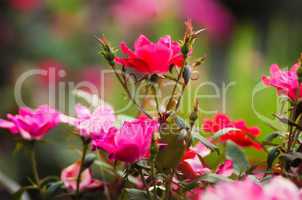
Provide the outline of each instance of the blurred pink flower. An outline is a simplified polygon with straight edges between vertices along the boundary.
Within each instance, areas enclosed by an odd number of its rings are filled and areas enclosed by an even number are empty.
[[[203,157],[207,156],[210,152],[203,144],[199,144],[194,147],[196,148],[190,148],[192,149],[186,151],[178,167],[178,171],[179,169],[183,174],[186,179],[194,179],[207,173],[211,172],[211,170],[205,166],[202,162],[198,156]],[[233,164],[232,160],[227,160],[222,164],[221,164],[217,167],[216,174],[228,177],[232,175],[233,171]],[[200,149],[207,150],[206,152],[201,152]]]
[[[299,66],[298,64],[293,65],[290,70],[286,71],[282,71],[277,64],[273,64],[272,66],[271,64],[270,70],[271,76],[262,76],[262,81],[265,85],[274,87],[276,88],[279,95],[284,94],[282,95],[287,95],[290,99],[294,100],[298,98],[300,96],[302,89],[301,91],[301,86],[299,87],[298,77],[297,74],[297,70]],[[298,97],[298,92],[300,93]]]
[[[122,42],[120,46],[123,53],[127,55],[127,58],[121,58],[117,57],[115,60],[116,62],[125,66],[125,67],[129,67],[134,69],[139,72],[146,74],[153,74],[158,73],[163,74],[169,71],[170,65],[175,65],[179,67],[182,67],[184,59],[181,50],[180,46],[177,42],[173,41],[169,35],[165,36],[161,38],[155,43],[152,42],[145,36],[141,34],[134,44],[134,51],[128,48],[126,43]]]
[[[99,89],[101,85],[101,78],[103,78],[101,73],[102,73],[101,67],[99,66],[97,67],[86,67],[82,70],[79,73],[80,77],[80,81],[84,81],[88,82],[94,86],[95,88]]]
[[[111,159],[116,160],[120,160],[129,163],[133,163],[142,159],[149,157],[150,153],[150,149],[152,137],[153,133],[157,130],[158,126],[158,122],[144,117],[139,118],[132,121],[125,121],[121,128],[118,129],[114,127],[110,129],[108,133],[104,138],[100,137],[95,137],[93,140],[93,146],[100,149],[107,151]]]
[[[221,164],[217,167],[216,174],[228,177],[232,175],[234,170],[233,165],[233,161],[231,160],[224,160],[226,161],[222,164]]]
[[[300,197],[301,192],[296,185],[289,180],[280,176],[278,176],[271,179],[270,182],[264,185],[263,186],[259,184],[254,182],[248,178],[243,181],[227,182],[219,183],[212,187],[208,188],[202,196],[201,200],[243,200],[241,199],[250,200],[285,200],[289,199],[294,200],[301,200],[301,195]]]
[[[36,110],[32,110],[26,107],[21,107],[17,115],[8,114],[7,116],[8,120],[0,119],[0,127],[2,128],[9,129],[10,132],[15,135],[19,135],[23,138],[27,140],[39,140],[43,138],[43,136],[49,132],[49,130],[57,126],[60,121],[59,115],[60,115],[57,111],[51,108],[47,105],[40,105]]]
[[[10,6],[14,9],[18,11],[25,12],[30,12],[38,8],[41,4],[41,0],[9,0]]]
[[[63,182],[65,187],[70,191],[76,191],[77,187],[77,178],[79,174],[81,165],[81,161],[77,161],[63,170],[62,169],[61,175],[61,179]],[[80,191],[87,189],[99,188],[100,187],[104,184],[100,181],[92,178],[91,170],[89,169],[85,169],[81,174],[80,182],[79,187]]]
[[[197,153],[191,150],[187,150],[184,155],[178,167],[178,171],[179,169],[183,174],[183,176],[187,179],[194,179],[207,173],[211,171],[209,168],[205,167],[198,157]]]
[[[195,188],[195,189],[188,191],[186,194],[187,199],[192,200],[202,200],[202,195],[204,191],[203,189],[199,188]]]
[[[192,150],[198,154],[199,156],[204,157],[205,157],[211,153],[211,150],[204,145],[200,142],[195,145],[196,146],[191,147],[191,151]]]
[[[119,23],[125,26],[130,26],[144,24],[147,22],[152,20],[158,13],[160,6],[157,0],[119,0],[113,5],[112,10],[113,16],[117,19]]]
[[[79,131],[81,136],[88,138],[94,136],[98,136],[103,135],[103,134],[108,132],[111,127],[113,127],[113,124],[116,118],[115,117],[113,108],[110,105],[103,103],[99,106],[92,112],[86,107],[80,104],[75,105],[76,118],[70,117],[65,115],[61,115],[61,121],[76,127]]]
[[[62,77],[60,77],[60,73],[63,72],[63,64],[56,60],[52,59],[46,59],[38,63],[38,67],[42,70],[44,71],[42,72],[47,74],[39,76],[40,80],[43,85],[44,86],[55,85],[59,82]]]
[[[185,18],[189,18],[193,20],[192,21],[204,26],[209,34],[210,38],[218,40],[222,40],[228,38],[232,30],[234,20],[232,14],[217,0],[182,0],[182,5],[181,7]]]
[[[253,138],[254,138],[260,134],[260,132],[259,128],[255,127],[247,127],[246,122],[242,120],[231,121],[231,119],[226,115],[221,113],[217,113],[214,117],[213,119],[205,119],[203,123],[203,130],[211,133],[215,133],[225,128],[235,128],[239,130],[230,131],[220,137],[220,141],[225,141],[230,140],[242,147],[249,147],[247,146],[253,147],[259,150],[262,148],[260,144],[253,140]]]
[[[201,200],[255,200],[268,200],[265,195],[263,190],[261,186],[248,179],[247,179],[243,181],[227,182],[217,183],[214,187],[210,187],[206,190],[202,196]]]
[[[289,180],[280,176],[277,176],[272,179],[269,184],[265,185],[264,188],[265,193],[268,197],[269,200],[301,200],[302,198],[301,194],[301,190],[299,191],[298,187],[293,183]]]

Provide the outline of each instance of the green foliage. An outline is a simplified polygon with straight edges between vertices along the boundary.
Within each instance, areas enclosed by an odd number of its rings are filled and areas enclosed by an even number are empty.
[[[237,145],[229,140],[226,144],[226,150],[225,148],[227,160],[228,159],[230,159],[233,161],[234,169],[238,176],[244,173],[248,170],[250,166],[248,161],[245,155],[238,145]]]

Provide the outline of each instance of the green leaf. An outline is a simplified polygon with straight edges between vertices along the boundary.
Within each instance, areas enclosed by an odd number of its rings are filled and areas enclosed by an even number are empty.
[[[110,174],[111,176],[115,176],[114,169],[111,165],[102,160],[95,160],[94,163],[97,167],[98,166],[102,174]]]
[[[227,159],[231,159],[233,161],[234,167],[235,172],[239,175],[247,171],[249,168],[250,167],[247,159],[245,155],[238,145],[230,141],[228,141],[226,145],[226,155]]]
[[[83,170],[87,169],[88,168],[93,164],[97,157],[96,156],[94,153],[90,153],[86,155],[84,161],[83,166]]]
[[[275,139],[280,136],[282,136],[282,134],[278,132],[274,132],[270,134],[265,137],[264,142],[271,142]]]
[[[156,167],[161,171],[163,171],[174,168],[178,165],[181,160],[183,155],[184,155],[186,148],[184,141],[185,140],[180,140],[179,134],[174,134],[169,133],[165,134],[161,134],[161,142],[168,145],[159,151],[161,152],[157,154],[156,161]]]
[[[280,151],[278,147],[274,147],[269,151],[267,159],[267,165],[268,169],[271,169],[274,161],[280,154]]]
[[[228,182],[232,181],[232,180],[224,176],[213,173],[208,173],[198,178],[198,180],[204,181],[210,183],[216,183],[222,181],[230,181]]]
[[[62,181],[58,181],[56,182],[50,183],[48,189],[47,187],[47,191],[46,195],[49,197],[52,196],[60,189],[61,189],[64,184]]]
[[[148,200],[146,192],[144,190],[140,190],[132,188],[126,188],[125,191],[126,198],[124,199],[131,200]]]
[[[208,148],[212,150],[217,151],[219,154],[219,150],[217,146],[212,143],[204,137],[197,133],[192,135],[193,138],[198,140],[204,145]]]
[[[234,128],[225,128],[223,129],[222,129],[216,132],[212,137],[212,139],[216,139],[226,134],[231,131],[237,131],[240,129]]]

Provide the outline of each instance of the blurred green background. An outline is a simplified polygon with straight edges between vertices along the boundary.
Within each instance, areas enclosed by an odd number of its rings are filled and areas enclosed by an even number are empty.
[[[120,41],[125,41],[130,45],[142,33],[154,41],[166,34],[170,34],[174,40],[182,39],[184,28],[184,20],[191,18],[196,29],[205,28],[194,48],[192,60],[207,55],[207,61],[200,67],[199,80],[193,82],[193,88],[191,92],[201,95],[215,95],[215,89],[210,86],[204,86],[196,90],[200,84],[210,81],[216,84],[219,90],[219,97],[198,97],[201,109],[201,118],[212,116],[216,112],[226,112],[235,119],[245,119],[249,125],[258,126],[262,131],[261,139],[273,130],[266,124],[272,119],[272,113],[278,109],[278,102],[272,89],[257,90],[260,85],[261,74],[268,74],[269,65],[276,62],[282,67],[290,67],[297,59],[302,49],[302,14],[301,10],[302,0],[268,0],[264,1],[232,0],[110,0],[1,0],[0,5],[0,90],[1,94],[0,117],[4,118],[7,112],[15,113],[18,107],[14,94],[15,83],[21,74],[31,69],[40,69],[47,70],[51,67],[64,71],[64,77],[57,76],[58,80],[54,82],[48,82],[46,77],[34,76],[26,80],[22,89],[22,96],[26,105],[33,107],[43,103],[48,103],[48,93],[50,87],[59,87],[59,83],[79,83],[84,80],[93,83],[104,94],[103,98],[110,103],[117,109],[125,105],[126,100],[114,77],[110,75],[100,78],[99,71],[109,69],[105,62],[98,53],[99,47],[95,37],[104,34],[111,41],[113,46],[118,47]],[[61,126],[46,137],[47,142],[39,146],[38,164],[42,174],[59,174],[61,169],[76,159],[79,154],[75,150],[79,142],[71,133],[71,128]],[[27,176],[31,176],[29,160],[24,149],[14,154],[16,143],[7,131],[1,130],[0,139],[0,171],[15,180],[23,184],[27,183]],[[249,159],[254,162],[261,163],[265,160],[262,152],[258,152],[248,149]],[[191,95],[186,93],[181,113],[186,116],[190,110],[189,106],[193,100]],[[8,198],[4,188],[0,188],[0,199]],[[225,87],[232,82],[235,84],[228,88],[225,96],[221,96]],[[135,115],[137,111],[133,109],[126,110],[124,114]],[[73,110],[67,107],[60,111],[68,112]],[[60,101],[68,102],[68,98],[64,100],[58,93]],[[67,87],[65,93],[69,92]],[[58,103],[56,107],[61,108]]]

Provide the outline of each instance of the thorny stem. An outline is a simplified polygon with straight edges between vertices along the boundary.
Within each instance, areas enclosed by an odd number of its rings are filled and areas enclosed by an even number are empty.
[[[185,87],[186,89],[186,84],[183,84],[181,91],[181,92],[177,101],[177,104],[175,109],[176,111],[177,112],[179,108],[182,97],[184,95]]]
[[[154,98],[156,105],[156,109],[159,116],[160,118],[161,116],[160,109],[160,105],[157,92],[156,87],[155,85],[152,85],[153,90]]]
[[[179,73],[177,78],[173,89],[169,100],[167,104],[166,111],[168,111],[168,107],[171,103],[175,95],[177,87],[180,81],[184,68],[185,67],[182,67],[180,72]]]
[[[90,144],[84,139],[86,138],[81,138],[83,143],[82,155],[81,160],[80,166],[80,170],[76,180],[76,199],[77,199],[81,198],[79,197],[80,191],[80,187],[81,175],[83,170],[83,166],[85,159],[88,148],[88,144]]]
[[[289,138],[287,148],[287,152],[288,154],[291,150],[292,142],[294,133],[293,128],[293,126],[289,124]],[[290,120],[293,121],[294,121],[294,110],[293,110],[290,115]],[[296,105],[295,103],[294,106]]]
[[[128,96],[128,97],[141,112],[145,114],[148,118],[152,119],[152,116],[147,113],[136,101],[132,96],[131,93],[126,85],[126,84],[119,75],[115,67],[115,64],[109,62],[110,64],[110,65],[114,71],[115,74],[120,83],[126,92]]]

